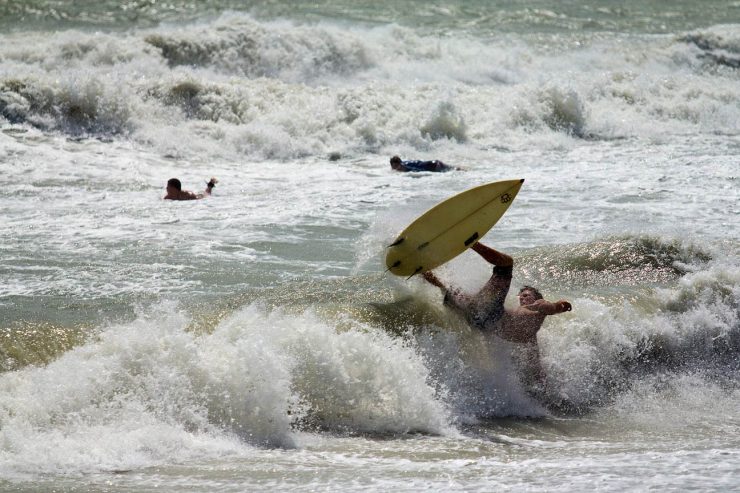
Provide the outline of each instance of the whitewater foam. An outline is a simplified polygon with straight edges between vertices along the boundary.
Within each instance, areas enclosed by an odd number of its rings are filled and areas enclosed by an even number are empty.
[[[30,367],[2,375],[0,390],[3,396],[0,416],[2,452],[0,466],[7,474],[72,473],[145,467],[167,460],[246,453],[248,445],[295,447],[295,429],[316,427],[343,433],[392,434],[418,432],[437,434],[451,432],[447,411],[428,381],[428,369],[412,348],[372,328],[353,323],[353,328],[340,331],[310,313],[291,315],[280,311],[268,313],[255,305],[242,309],[218,323],[211,333],[198,334],[172,304],[165,304],[154,313],[142,314],[132,323],[105,328],[44,367]]]
[[[244,155],[260,159],[292,159],[338,152],[352,154],[403,146],[419,149],[443,148],[449,139],[480,147],[520,145],[534,136],[557,147],[567,145],[558,135],[594,139],[646,138],[663,140],[674,133],[738,134],[737,90],[733,74],[703,68],[701,45],[732,52],[738,39],[719,27],[684,38],[631,38],[615,54],[613,40],[596,38],[581,46],[554,53],[518,39],[482,40],[434,38],[403,27],[353,28],[325,24],[309,27],[257,20],[232,12],[205,23],[110,34],[67,31],[40,40],[35,33],[11,35],[0,53],[4,60],[0,85],[0,113],[6,120],[73,135],[128,135],[139,145],[167,155],[185,156],[209,153],[225,157]],[[491,83],[491,78],[505,78],[505,83]],[[507,76],[490,75],[505,69]],[[49,49],[31,49],[40,43]]]

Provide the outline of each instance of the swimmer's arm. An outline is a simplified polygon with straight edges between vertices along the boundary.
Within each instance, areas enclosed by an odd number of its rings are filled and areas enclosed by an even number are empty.
[[[204,196],[209,195],[212,193],[213,189],[218,182],[218,179],[214,177],[211,177],[209,182],[207,183],[206,188],[204,194]]]
[[[201,193],[196,194],[198,195],[192,194],[194,199],[202,199],[211,196],[213,189],[218,181],[215,177],[212,177],[209,182],[208,181],[206,187],[205,192]]]
[[[206,189],[201,193],[196,194],[198,195],[193,194],[195,199],[202,199],[211,196],[213,189],[218,181],[215,177],[212,177],[208,183],[207,181]]]
[[[553,315],[573,310],[571,304],[565,300],[560,300],[554,303],[543,299],[540,299],[531,304],[520,307],[518,308],[546,315]]]

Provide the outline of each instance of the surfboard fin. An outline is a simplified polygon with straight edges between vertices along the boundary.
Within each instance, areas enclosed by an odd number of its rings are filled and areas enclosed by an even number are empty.
[[[401,264],[401,260],[398,260],[385,271],[386,273],[390,271],[395,268],[399,267]]]
[[[396,239],[392,244],[388,245],[388,248],[396,246],[402,243],[405,239],[406,238],[400,237]]]
[[[424,267],[420,266],[413,272],[406,280],[408,280],[412,278],[412,277],[419,273],[424,269],[422,268]]]
[[[473,243],[473,242],[479,238],[479,235],[477,231],[467,239],[466,239],[464,243],[466,247]]]

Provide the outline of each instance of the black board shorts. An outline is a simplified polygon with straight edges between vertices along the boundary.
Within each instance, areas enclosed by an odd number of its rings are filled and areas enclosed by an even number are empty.
[[[509,290],[512,278],[513,266],[494,266],[492,276],[478,293],[472,296],[458,291],[445,291],[444,304],[461,313],[472,327],[482,331],[490,331],[504,314],[504,303]]]

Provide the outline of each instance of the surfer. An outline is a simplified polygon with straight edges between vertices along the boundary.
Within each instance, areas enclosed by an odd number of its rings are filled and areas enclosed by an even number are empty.
[[[197,194],[193,192],[185,190],[182,190],[182,186],[180,180],[176,178],[172,178],[168,180],[166,189],[167,194],[162,198],[166,200],[195,200],[204,198],[211,195],[213,189],[218,181],[214,176],[207,183],[205,191]]]
[[[444,172],[452,170],[458,170],[461,168],[455,168],[437,160],[426,161],[416,160],[412,160],[402,161],[399,156],[393,156],[390,160],[391,168],[397,171],[406,172],[420,172],[424,171],[435,172]]]
[[[518,294],[519,306],[513,309],[504,309],[504,302],[511,284],[513,267],[513,257],[477,242],[471,248],[494,266],[492,275],[485,285],[475,294],[466,294],[457,289],[448,289],[430,270],[423,274],[424,279],[443,290],[445,294],[444,304],[462,315],[470,326],[485,333],[492,333],[505,340],[526,345],[522,355],[535,381],[544,384],[544,373],[540,365],[537,341],[537,335],[547,316],[566,312],[573,308],[566,299],[555,302],[546,301],[538,290],[530,286],[523,286]]]

